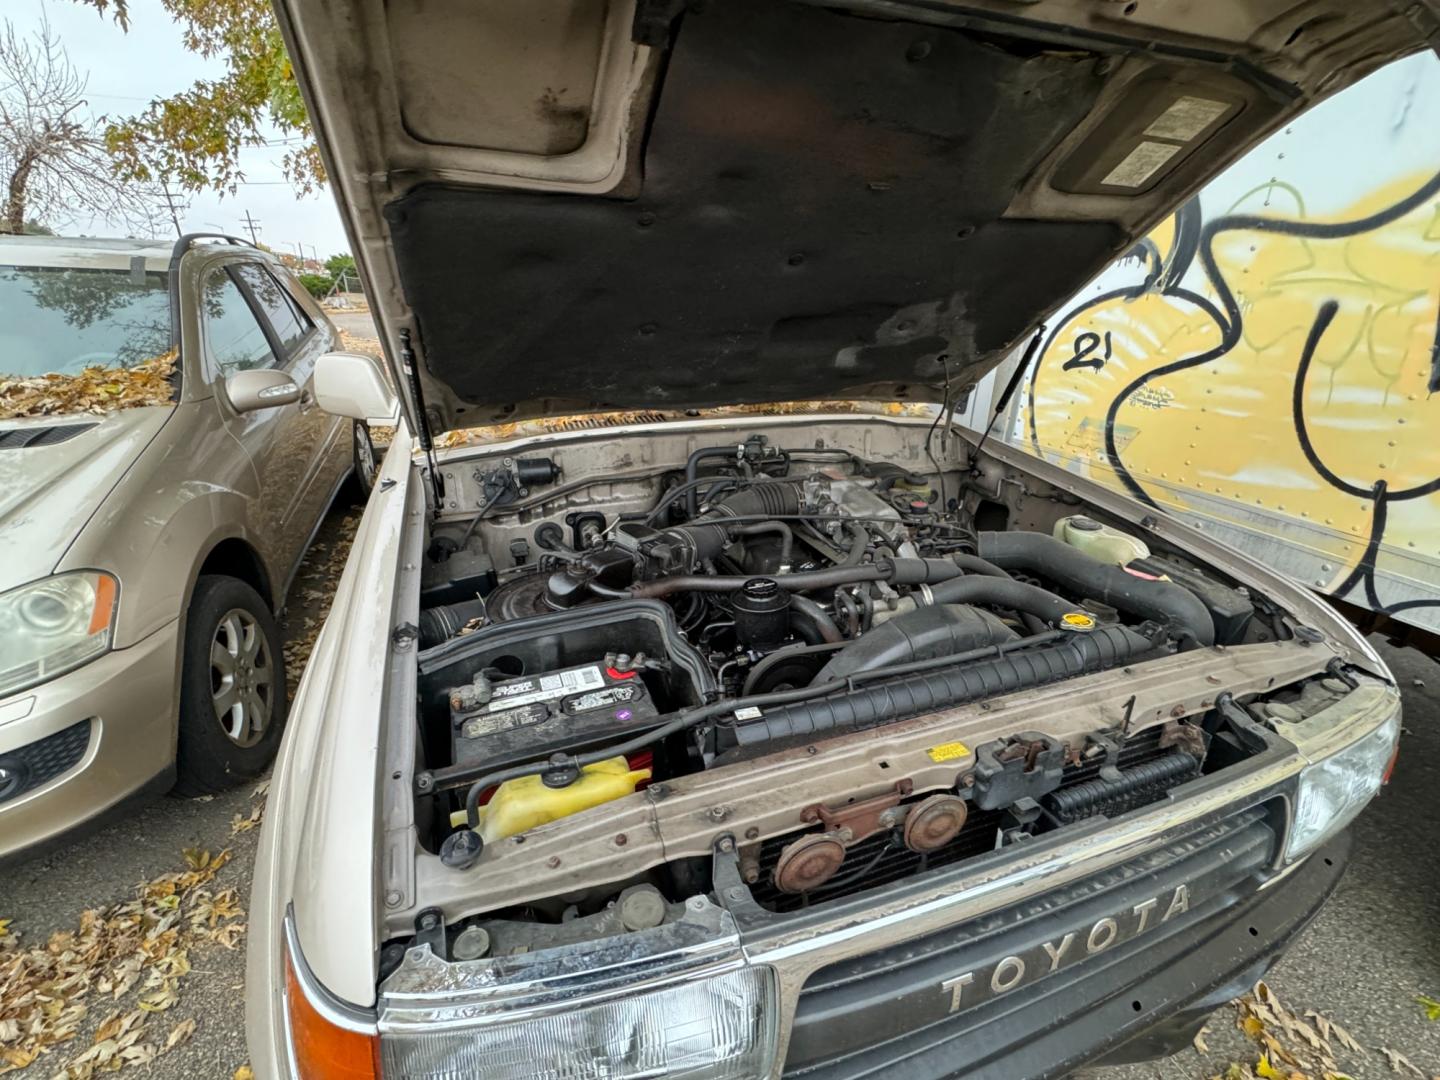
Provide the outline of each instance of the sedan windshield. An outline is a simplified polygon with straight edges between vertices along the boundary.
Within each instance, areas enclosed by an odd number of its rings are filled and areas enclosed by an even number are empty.
[[[167,276],[164,272],[133,272],[127,270],[0,266],[0,372],[21,377],[51,374],[73,375],[92,367],[130,367],[163,354],[170,348],[171,320]]]

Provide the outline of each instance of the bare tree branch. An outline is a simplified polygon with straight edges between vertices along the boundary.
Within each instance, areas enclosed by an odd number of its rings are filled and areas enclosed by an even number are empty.
[[[133,234],[155,234],[164,200],[158,186],[119,178],[105,140],[106,118],[85,115],[87,78],[75,69],[46,20],[30,38],[18,36],[8,19],[0,33],[0,232],[22,233],[28,220],[63,226],[83,217],[99,216]]]

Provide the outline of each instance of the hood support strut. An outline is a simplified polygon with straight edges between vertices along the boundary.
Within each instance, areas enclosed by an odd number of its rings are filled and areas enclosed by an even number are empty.
[[[430,429],[421,381],[419,377],[410,329],[403,328],[399,331],[401,367],[409,382],[414,401],[417,424],[416,434],[427,461],[435,503],[433,513],[437,518],[443,510],[445,492],[444,481],[434,454],[433,436]]]

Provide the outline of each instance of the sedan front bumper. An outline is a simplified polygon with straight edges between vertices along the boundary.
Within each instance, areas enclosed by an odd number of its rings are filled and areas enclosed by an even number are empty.
[[[0,791],[0,859],[14,856],[46,844],[128,798],[152,790],[165,790],[173,777],[179,660],[178,619],[128,648],[110,652],[73,671],[0,702],[0,766],[8,765],[18,781],[7,793]]]

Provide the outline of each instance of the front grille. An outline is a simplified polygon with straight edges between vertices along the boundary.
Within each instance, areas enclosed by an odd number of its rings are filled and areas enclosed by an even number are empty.
[[[848,848],[842,868],[822,887],[803,894],[787,894],[774,887],[772,873],[782,850],[801,834],[786,834],[763,841],[759,854],[760,878],[750,889],[760,906],[778,913],[791,912],[895,882],[911,875],[948,866],[995,849],[1005,812],[1001,810],[984,811],[972,809],[960,834],[942,849],[923,855],[907,850],[894,832],[880,832]],[[1121,798],[1078,799],[1076,804],[1093,807],[1088,811],[1074,811],[1046,796],[1046,805],[1062,812],[1053,816],[1067,824],[1101,812],[1113,816],[1146,806],[1164,796],[1168,789],[1198,774],[1198,764],[1192,756],[1160,745],[1162,729],[1157,726],[1129,739],[1122,745],[1117,763],[1122,772],[1153,770],[1158,779],[1129,788]],[[1103,761],[1096,760],[1067,767],[1058,792],[1086,793],[1097,784]],[[1180,768],[1166,768],[1178,761]]]
[[[1129,986],[1153,973],[1185,965],[1206,948],[1208,928],[1230,926],[1229,914],[1252,898],[1279,845],[1269,809],[1256,806],[1126,863],[1010,907],[819,969],[807,979],[800,996],[784,1075],[812,1080],[852,1080],[960,1074],[988,1077],[1014,1076],[1011,1059],[1040,1036],[1116,997],[1130,1006]],[[1155,1004],[1135,996],[1135,1013]]]
[[[71,769],[83,759],[91,737],[92,720],[86,719],[53,734],[0,755],[0,803],[16,798],[44,784]]]
[[[65,425],[24,427],[0,430],[0,450],[31,448],[57,444],[68,440],[92,428],[96,424],[67,424]]]

